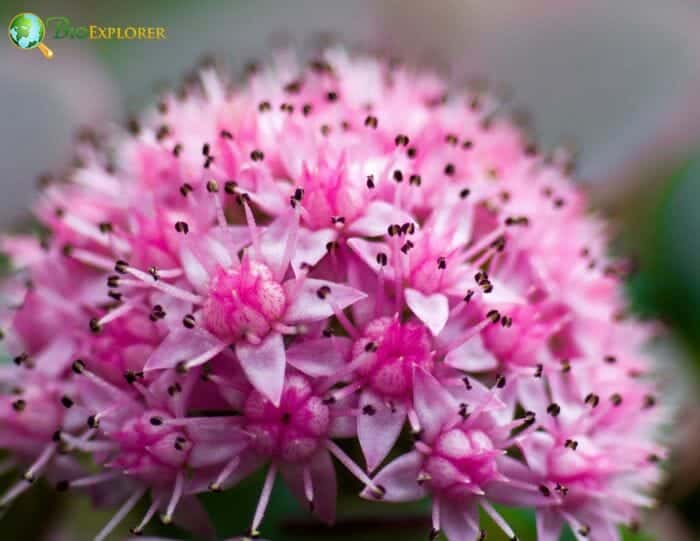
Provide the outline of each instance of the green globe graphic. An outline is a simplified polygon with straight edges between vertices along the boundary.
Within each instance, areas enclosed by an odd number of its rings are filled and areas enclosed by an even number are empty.
[[[11,20],[9,26],[9,35],[12,42],[18,47],[22,49],[32,49],[38,46],[44,38],[45,32],[45,27],[43,21],[37,15],[30,13],[20,13]]]

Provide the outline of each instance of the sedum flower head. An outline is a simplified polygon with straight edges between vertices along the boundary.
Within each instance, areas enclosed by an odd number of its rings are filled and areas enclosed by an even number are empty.
[[[84,490],[122,505],[97,539],[104,539],[133,506],[146,497],[151,504],[133,531],[140,534],[155,516],[188,524],[199,511],[196,494],[230,489],[261,466],[268,471],[248,536],[258,536],[272,489],[278,477],[323,521],[334,521],[337,466],[355,475],[362,498],[390,502],[431,498],[433,537],[442,530],[450,541],[483,539],[478,510],[485,510],[512,540],[516,535],[492,504],[534,507],[540,541],[555,541],[566,523],[580,540],[615,541],[618,524],[635,524],[659,477],[658,461],[665,455],[656,430],[665,419],[644,347],[651,330],[626,316],[620,281],[626,266],[607,256],[605,225],[588,212],[586,197],[570,179],[570,157],[561,151],[540,155],[487,93],[451,93],[439,77],[337,50],[328,50],[307,66],[288,54],[236,85],[210,66],[114,136],[81,134],[76,168],[44,188],[35,210],[47,233],[41,238],[4,236],[1,246],[13,259],[14,273],[3,282],[2,337],[16,364],[0,371],[0,444],[25,473],[0,501],[6,507],[43,474],[64,490]],[[362,455],[351,457],[338,442],[357,439]]]

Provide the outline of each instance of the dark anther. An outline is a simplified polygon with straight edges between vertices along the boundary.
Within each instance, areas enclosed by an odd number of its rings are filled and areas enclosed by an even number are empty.
[[[172,153],[175,157],[179,157],[183,149],[183,145],[180,143],[176,143],[173,148]]]
[[[175,223],[175,229],[178,233],[187,234],[188,234],[189,230],[189,227],[187,223],[183,221],[179,221]]]
[[[496,387],[499,388],[504,388],[506,384],[506,377],[502,375],[499,375],[496,380]]]
[[[468,418],[469,416],[467,403],[460,403],[458,412],[460,416],[464,419]]]
[[[368,175],[367,177],[366,184],[369,189],[373,189],[375,186],[374,180],[374,176],[372,175]]]
[[[469,196],[470,192],[470,190],[466,188],[465,188],[460,191],[460,198],[464,199]]]
[[[140,126],[137,120],[133,118],[132,118],[128,120],[127,127],[129,132],[133,135],[137,135],[140,131]]]
[[[465,387],[467,390],[471,390],[472,389],[472,385],[468,376],[464,376],[462,379],[463,384],[464,382]]]
[[[113,227],[111,223],[107,222],[102,222],[100,223],[99,223],[98,227],[101,233],[109,233],[113,231]]]
[[[77,359],[72,364],[72,371],[77,374],[81,374],[85,371],[86,366],[83,360]]]
[[[89,327],[92,333],[98,333],[102,330],[102,326],[100,324],[98,319],[96,318],[92,318],[89,322]]]
[[[174,448],[179,451],[182,451],[187,441],[183,436],[177,436],[174,443]]]
[[[161,141],[167,137],[170,133],[170,129],[168,125],[162,124],[162,126],[161,124],[156,132],[156,139],[157,141]]]
[[[445,266],[447,266],[445,257],[441,256],[437,258],[437,265],[438,269],[443,270],[447,267]]]
[[[452,176],[455,172],[455,168],[454,164],[450,163],[449,163],[445,166],[444,171],[444,173],[449,176]]]
[[[546,497],[550,497],[551,496],[551,492],[549,488],[545,485],[540,485],[539,488],[540,493],[544,496]]]
[[[365,415],[372,416],[376,414],[376,408],[370,404],[366,404],[362,409],[362,413]]]
[[[407,151],[407,156],[411,159],[415,158],[417,154],[417,149],[414,147],[409,147]]]
[[[195,319],[193,315],[191,314],[186,314],[183,319],[183,323],[184,327],[190,329],[194,328],[195,324]]]
[[[494,324],[499,322],[501,317],[499,312],[497,310],[493,309],[487,313],[486,317],[490,319]]]
[[[99,425],[99,421],[96,416],[97,415],[90,415],[87,419],[87,426],[90,428],[97,428]]]
[[[616,363],[617,360],[615,356],[611,355],[607,355],[604,357],[604,361],[609,364],[613,364]]]
[[[220,136],[223,138],[231,140],[233,139],[233,136],[231,132],[227,130],[221,130],[220,132]]]
[[[565,447],[572,450],[576,450],[578,447],[578,441],[570,439],[565,440]]]
[[[74,405],[74,401],[69,397],[65,395],[61,397],[61,401],[62,405],[66,408],[70,408]]]
[[[300,201],[303,199],[304,191],[302,188],[296,188],[294,192],[293,197],[296,201]]]
[[[596,407],[598,405],[600,400],[599,396],[593,393],[589,393],[585,398],[585,404],[588,404],[592,406],[592,407]]]
[[[409,137],[403,134],[400,134],[395,137],[395,145],[398,146],[407,146],[409,142]]]
[[[116,273],[125,274],[129,265],[126,261],[122,260],[117,260],[114,269]]]
[[[399,183],[403,181],[403,173],[399,170],[397,169],[393,171],[393,179],[397,182]]]
[[[181,195],[186,197],[189,193],[193,191],[193,187],[188,183],[185,183],[181,185],[180,190]]]
[[[317,296],[321,299],[325,299],[331,292],[330,286],[324,285],[317,290]]]
[[[254,161],[262,161],[264,158],[264,153],[260,150],[253,150],[250,155],[251,159]]]
[[[294,80],[284,86],[284,91],[292,94],[299,93],[301,89],[301,81],[299,80]]]
[[[219,191],[219,187],[218,183],[214,180],[207,181],[206,188],[209,193],[216,193]]]
[[[260,112],[265,112],[270,110],[271,108],[271,103],[270,105],[269,101],[262,101],[258,106],[259,113]]]
[[[414,243],[409,240],[408,240],[402,245],[401,250],[404,254],[408,254],[409,251],[414,247]]]
[[[537,364],[534,376],[537,378],[541,378],[543,374],[543,370],[544,368],[543,364]]]
[[[154,416],[149,419],[150,424],[154,426],[160,426],[164,423],[163,422],[162,418]]]
[[[445,142],[452,145],[457,145],[458,141],[458,139],[456,135],[452,134],[447,134],[445,137]]]
[[[338,100],[338,96],[337,92],[333,91],[331,91],[327,93],[326,97],[329,102],[334,102]]]
[[[412,174],[409,178],[409,183],[410,185],[419,186],[422,184],[422,179],[420,175],[416,174]]]
[[[312,111],[312,105],[310,104],[304,104],[302,108],[302,112],[304,116],[309,116]]]
[[[203,165],[204,168],[209,168],[211,164],[216,159],[212,156],[207,156]]]
[[[26,401],[22,399],[19,399],[12,402],[12,407],[14,411],[19,412],[23,411],[26,407]]]
[[[382,266],[386,266],[388,262],[388,258],[386,254],[384,253],[378,253],[376,257],[377,263]]]
[[[377,351],[378,346],[375,342],[371,341],[370,341],[365,344],[364,350],[367,352],[373,352]]]
[[[561,411],[561,407],[557,404],[555,403],[551,403],[547,408],[547,413],[554,417],[558,416],[559,415]]]
[[[231,195],[235,194],[237,185],[238,184],[234,181],[226,181],[224,185],[224,190],[227,194]]]
[[[614,393],[610,398],[611,403],[615,406],[617,406],[621,405],[623,400],[622,396],[618,393]]]
[[[15,364],[19,366],[26,363],[29,359],[29,354],[25,352],[13,358],[14,365]]]
[[[646,395],[644,398],[644,408],[649,409],[647,408],[652,408],[656,403],[656,398],[652,395]]]
[[[365,120],[364,125],[372,128],[375,129],[378,127],[378,121],[377,117],[373,116],[369,115],[371,116],[367,116]]]

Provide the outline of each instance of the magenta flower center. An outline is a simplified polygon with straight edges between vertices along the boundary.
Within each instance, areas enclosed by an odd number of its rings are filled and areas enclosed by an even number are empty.
[[[289,378],[284,389],[280,405],[276,407],[259,392],[253,391],[248,398],[244,407],[244,414],[248,421],[246,430],[253,435],[253,445],[258,453],[286,462],[302,462],[307,460],[319,450],[327,438],[331,419],[330,410],[321,397],[313,393],[311,386],[304,377],[295,375]]]
[[[213,277],[208,297],[203,306],[204,320],[207,328],[222,339],[233,341],[243,336],[253,336],[261,338],[268,334],[272,327],[284,314],[286,307],[286,296],[281,284],[274,279],[272,272],[265,264],[253,261],[244,260],[239,267],[232,269],[222,269]]]
[[[424,464],[424,472],[429,476],[431,489],[439,492],[449,497],[462,497],[472,491],[481,487],[496,477],[497,469],[495,459],[500,453],[487,433],[478,428],[466,429],[457,427],[442,433],[436,440],[432,448],[432,452],[426,457]]]
[[[374,320],[368,324],[363,337],[354,344],[354,358],[365,353],[370,358],[358,368],[358,373],[375,392],[388,397],[401,398],[411,394],[413,367],[420,366],[431,372],[433,365],[429,334],[424,325],[413,321],[404,323],[390,317],[382,317]]]
[[[148,482],[166,482],[174,477],[176,473],[187,463],[192,444],[185,431],[178,427],[168,424],[168,416],[160,412],[146,412],[140,417],[128,420],[112,438],[120,444],[119,452],[110,465]]]

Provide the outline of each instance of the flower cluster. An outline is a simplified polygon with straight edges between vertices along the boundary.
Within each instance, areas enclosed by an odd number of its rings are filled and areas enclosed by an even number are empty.
[[[620,283],[626,264],[607,257],[604,225],[589,213],[585,196],[569,178],[572,157],[560,150],[543,156],[500,110],[491,95],[467,91],[451,95],[440,77],[338,50],[327,50],[307,65],[285,55],[265,70],[253,69],[239,87],[209,65],[116,135],[80,134],[75,168],[62,178],[47,179],[35,212],[43,227],[40,237],[5,236],[1,248],[11,256],[14,272],[1,286],[7,309],[0,314],[4,343],[16,362],[0,371],[0,445],[25,474],[0,500],[5,507],[44,474],[62,490],[85,490],[103,503],[122,505],[97,539],[102,541],[143,497],[151,503],[134,533],[140,533],[154,516],[197,525],[197,493],[228,489],[259,468],[268,469],[248,536],[257,536],[277,476],[324,522],[335,518],[337,463],[355,475],[364,499],[392,502],[431,498],[433,537],[442,531],[450,541],[481,540],[480,508],[513,540],[517,536],[492,504],[534,507],[540,541],[555,541],[566,524],[579,540],[614,541],[619,524],[635,524],[660,474],[657,463],[665,454],[656,434],[663,417],[644,347],[651,330],[627,316]],[[342,440],[356,438],[364,456],[352,458]]]

